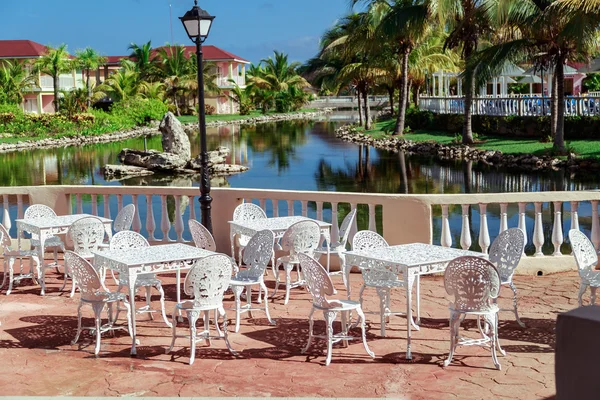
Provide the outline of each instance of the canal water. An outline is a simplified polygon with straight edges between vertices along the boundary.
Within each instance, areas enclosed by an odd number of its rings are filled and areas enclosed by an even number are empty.
[[[598,180],[593,176],[579,176],[560,171],[525,173],[515,173],[476,163],[456,162],[441,162],[430,158],[410,156],[340,141],[334,135],[334,130],[353,116],[336,114],[313,121],[289,121],[249,126],[227,125],[208,129],[209,150],[222,145],[232,150],[227,162],[249,166],[249,172],[212,180],[213,187],[253,188],[352,192],[421,194],[428,193],[495,193],[525,191],[542,191],[598,189]],[[50,149],[30,150],[0,154],[0,186],[73,185],[117,185],[198,186],[196,176],[173,177],[160,175],[115,181],[105,180],[100,168],[105,164],[118,163],[117,155],[123,148],[144,149],[144,139],[138,138],[116,143]],[[459,240],[461,218],[459,206],[451,209],[450,221],[455,243]],[[493,238],[499,226],[499,209],[491,205],[488,209],[490,232]],[[583,230],[588,229],[586,215],[592,215],[588,205],[582,204],[579,209]],[[472,207],[472,225],[474,243],[477,237],[479,221],[476,207]],[[147,140],[147,148],[161,149],[160,135]],[[516,206],[509,208],[509,226],[517,226]],[[191,135],[192,154],[198,154],[198,136]],[[529,230],[533,229],[533,204],[527,208]],[[544,224],[552,224],[550,204],[546,204]],[[434,224],[434,238],[439,241],[439,217]],[[563,214],[567,230],[569,212],[567,204]],[[532,232],[528,233],[530,245]],[[439,208],[435,213],[441,215]]]

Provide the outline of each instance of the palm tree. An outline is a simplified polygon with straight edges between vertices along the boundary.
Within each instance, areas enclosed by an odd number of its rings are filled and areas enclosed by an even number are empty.
[[[35,75],[31,74],[30,69],[22,62],[12,62],[8,60],[4,60],[3,62],[0,62],[0,103],[16,104],[19,105],[24,102],[24,97],[23,93],[29,90],[36,85],[36,79]]]
[[[104,83],[96,87],[96,96],[101,97],[110,96],[115,102],[124,101],[135,97],[139,94],[140,88],[140,81],[138,72],[131,68],[128,63],[124,62],[122,69],[112,74],[106,79]]]
[[[228,81],[235,85],[228,96],[230,98],[238,104],[239,112],[240,115],[249,115],[252,104],[250,96],[247,90],[242,89],[236,84],[234,80],[231,79]]]
[[[142,80],[147,80],[151,78],[153,74],[152,49],[151,41],[149,41],[141,46],[134,43],[130,43],[128,49],[131,50],[130,57],[134,62]]]
[[[192,72],[190,60],[185,55],[185,49],[183,46],[167,45],[158,50],[159,55],[158,62],[160,72],[159,73],[165,86],[167,96],[171,98],[175,107],[177,115],[181,115],[178,98],[182,93],[185,87],[188,86],[189,82],[196,79]]]
[[[68,53],[66,44],[63,44],[55,48],[48,46],[44,55],[37,59],[34,64],[35,71],[50,75],[53,79],[54,93],[54,97],[53,101],[55,109],[55,112],[59,112],[59,78],[60,74],[71,71],[73,67]]]
[[[164,101],[165,89],[165,85],[161,82],[151,82],[143,81],[140,85],[140,95],[142,98],[155,100]]]
[[[448,28],[449,34],[445,42],[445,49],[460,49],[463,60],[466,65],[479,46],[480,40],[492,31],[495,7],[498,0],[430,0],[431,13],[439,18],[441,25]],[[462,144],[473,144],[472,119],[472,109],[473,98],[476,90],[475,71],[465,74],[464,121],[462,139]]]
[[[88,109],[91,105],[92,89],[90,85],[90,75],[91,71],[96,70],[102,65],[106,63],[107,58],[100,55],[97,51],[90,47],[88,47],[83,50],[76,51],[76,58],[75,62],[77,66],[86,72],[86,86],[88,95],[87,104]]]

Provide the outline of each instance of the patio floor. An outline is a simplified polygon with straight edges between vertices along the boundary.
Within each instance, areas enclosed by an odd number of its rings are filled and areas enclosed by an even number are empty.
[[[452,366],[441,368],[449,349],[448,302],[441,276],[422,278],[422,329],[418,332],[413,331],[413,360],[407,361],[404,355],[406,344],[406,321],[404,317],[391,317],[386,338],[379,337],[378,315],[367,314],[368,342],[377,357],[373,360],[367,356],[360,341],[351,342],[347,349],[335,344],[331,366],[324,367],[324,341],[317,340],[309,355],[302,355],[300,351],[307,339],[310,296],[305,290],[293,289],[289,305],[284,307],[281,295],[269,303],[271,314],[277,321],[277,326],[270,326],[260,311],[254,313],[255,319],[242,319],[241,332],[229,334],[232,345],[242,356],[237,359],[231,356],[222,340],[214,340],[211,348],[199,342],[194,365],[189,367],[189,341],[179,338],[173,354],[164,354],[171,341],[171,331],[156,313],[154,322],[146,315],[138,315],[138,357],[130,357],[130,339],[125,331],[117,331],[114,337],[104,334],[99,358],[93,355],[94,339],[85,331],[78,345],[70,345],[76,330],[76,310],[79,294],[70,299],[67,292],[60,292],[62,278],[53,269],[48,271],[48,294],[44,297],[39,296],[39,287],[26,280],[8,296],[0,295],[0,355],[5,373],[0,375],[0,395],[39,396],[227,396],[330,397],[390,397],[412,399],[472,399],[493,398],[534,399],[551,397],[554,393],[554,328],[557,313],[575,308],[579,279],[576,271],[540,277],[516,276],[515,281],[520,297],[519,308],[527,329],[520,328],[511,313],[501,312],[499,338],[508,355],[499,358],[503,370],[495,371],[489,350],[475,347],[458,347]],[[175,278],[173,274],[163,276],[169,315],[175,302]],[[375,290],[365,290],[365,311],[378,311],[378,299]],[[392,308],[401,311],[405,305],[400,291],[393,295]],[[502,288],[500,304],[510,307],[510,289]],[[357,294],[362,280],[359,274],[351,274],[353,293]],[[477,335],[474,320],[465,320],[466,335]],[[324,331],[323,315],[316,313],[315,332]],[[84,326],[92,323],[92,312],[89,306],[84,312]],[[340,296],[346,295],[340,277],[333,277]],[[272,274],[266,277],[268,288],[274,288]],[[226,292],[226,305],[233,305],[231,294]],[[230,333],[235,312],[229,310]],[[153,291],[153,305],[158,306],[158,295]],[[179,325],[183,334],[186,327],[186,321]]]

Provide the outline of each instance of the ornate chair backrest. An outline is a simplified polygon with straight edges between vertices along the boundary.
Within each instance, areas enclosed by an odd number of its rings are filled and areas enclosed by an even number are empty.
[[[363,230],[356,233],[354,236],[352,243],[352,250],[356,251],[361,250],[384,247],[388,247],[389,245],[385,239],[380,235],[376,232],[367,230]]]
[[[313,258],[308,255],[299,252],[298,257],[302,269],[303,275],[306,280],[307,284],[312,296],[314,305],[321,308],[331,308],[336,306],[327,300],[326,296],[330,296],[335,293],[334,286],[330,276],[322,265]]]
[[[458,311],[485,312],[490,311],[494,305],[492,300],[498,297],[500,285],[500,278],[498,272],[493,264],[484,258],[472,256],[463,256],[455,259],[450,262],[447,267],[444,276],[444,282],[445,288],[448,294],[454,297],[454,309]]]
[[[496,267],[500,276],[501,280],[505,282],[511,278],[520,261],[525,245],[525,233],[519,228],[512,228],[501,232],[491,245],[489,249],[489,259]]]
[[[67,250],[64,255],[65,264],[69,269],[74,277],[75,281],[80,289],[82,300],[94,301],[103,299],[105,297],[97,294],[99,291],[103,291],[107,290],[103,286],[97,272],[89,262],[74,252]]]
[[[7,253],[11,251],[12,241],[8,232],[4,225],[0,224],[0,245],[2,246],[4,254],[5,253]]]
[[[135,204],[128,204],[121,209],[115,218],[114,223],[114,228],[115,232],[119,232],[123,231],[130,230],[132,225],[135,212]]]
[[[116,233],[112,238],[109,245],[110,250],[119,250],[136,249],[150,246],[148,242],[141,234],[133,231],[122,231]]]
[[[33,204],[26,209],[24,213],[24,219],[30,219],[48,217],[55,217],[56,215],[55,211],[51,208],[45,205],[41,204]]]
[[[578,230],[572,228],[568,234],[573,252],[579,271],[580,275],[594,268],[598,263],[598,255],[592,243],[585,234]]]
[[[265,211],[259,206],[252,203],[243,203],[235,208],[233,215],[233,221],[246,221],[250,220],[267,218]]]
[[[263,275],[266,268],[269,262],[273,257],[274,249],[275,236],[273,232],[269,230],[263,230],[258,232],[251,238],[246,247],[243,254],[243,262],[247,267],[247,271],[248,277],[257,278]]]
[[[189,222],[189,226],[192,237],[196,247],[207,250],[212,251],[216,251],[216,246],[215,241],[213,237],[209,231],[199,222],[190,218]]]
[[[71,239],[73,243],[74,252],[85,258],[92,258],[93,256],[92,251],[97,251],[103,243],[105,232],[105,227],[101,220],[96,217],[84,217],[74,222],[69,229],[67,234]]]
[[[184,290],[187,295],[194,297],[194,306],[207,309],[215,308],[222,305],[223,297],[224,293],[227,289],[230,281],[233,267],[231,258],[223,254],[215,254],[196,261],[191,269],[187,274],[184,284]]]
[[[350,231],[351,226],[355,218],[358,209],[352,209],[346,216],[342,222],[339,231],[339,243],[345,247],[349,237]]]
[[[314,256],[314,252],[320,244],[321,233],[319,225],[315,221],[307,220],[298,222],[289,227],[284,234],[281,240],[281,246],[284,251],[289,251],[291,257],[294,258],[297,254],[302,253],[306,254],[312,257]]]

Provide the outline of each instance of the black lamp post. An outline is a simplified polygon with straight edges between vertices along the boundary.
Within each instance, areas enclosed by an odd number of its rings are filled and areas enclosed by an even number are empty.
[[[209,14],[198,6],[198,1],[194,0],[195,4],[191,10],[187,11],[185,15],[179,18],[183,24],[187,34],[196,45],[197,66],[198,96],[199,108],[198,112],[199,118],[201,175],[200,188],[201,195],[199,200],[201,207],[202,223],[212,234],[211,207],[212,199],[210,195],[210,178],[208,168],[208,156],[206,138],[205,104],[204,95],[203,66],[203,61],[202,44],[208,36],[214,17]]]

